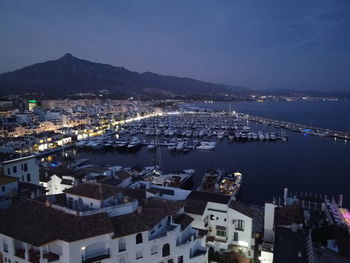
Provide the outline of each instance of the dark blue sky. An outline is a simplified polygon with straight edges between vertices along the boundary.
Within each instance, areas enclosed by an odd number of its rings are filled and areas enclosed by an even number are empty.
[[[272,0],[173,0],[127,0],[123,1],[113,0],[61,0],[57,1],[49,0],[0,0],[0,72],[10,71],[33,63],[56,59],[68,52],[78,57],[93,61],[123,66],[131,70],[156,72],[162,74],[185,76],[213,82],[237,85],[255,89],[285,88],[292,89],[325,90],[350,90],[350,0],[294,0],[290,1]]]

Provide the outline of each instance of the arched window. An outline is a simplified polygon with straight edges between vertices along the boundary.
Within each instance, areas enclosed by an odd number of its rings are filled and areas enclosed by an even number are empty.
[[[142,233],[138,233],[136,236],[136,244],[139,244],[143,242],[142,235]]]
[[[170,255],[170,245],[169,244],[165,244],[162,249],[162,256],[165,257]]]

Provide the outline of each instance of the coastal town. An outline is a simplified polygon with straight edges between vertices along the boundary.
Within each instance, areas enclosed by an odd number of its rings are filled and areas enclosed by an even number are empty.
[[[194,169],[166,172],[162,171],[161,148],[177,154],[185,154],[190,151],[204,151],[214,154],[218,143],[286,143],[288,139],[287,126],[277,128],[278,123],[267,123],[264,129],[254,124],[265,121],[234,112],[212,112],[171,101],[101,100],[97,99],[39,101],[32,99],[22,101],[16,108],[1,111],[1,145],[0,242],[1,262],[122,262],[178,262],[237,262],[242,263],[259,262],[263,263],[286,262],[350,262],[350,212],[343,204],[343,195],[335,192],[333,196],[309,192],[297,192],[287,188],[276,189],[269,200],[261,200],[255,204],[243,203],[240,196],[244,188],[245,174],[235,170],[227,170],[217,167],[201,175],[201,183],[193,185]],[[116,159],[115,164],[101,165],[91,159],[82,159],[68,154],[69,149],[80,151],[113,151],[132,153],[146,147],[148,154],[155,156],[154,162],[145,167],[120,165]]]

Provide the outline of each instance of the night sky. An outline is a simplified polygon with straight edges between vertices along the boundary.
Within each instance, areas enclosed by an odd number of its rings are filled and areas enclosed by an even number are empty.
[[[57,1],[45,0],[0,0],[0,73],[9,71],[38,62],[57,59],[67,52],[84,59],[125,67],[138,72],[150,71],[162,74],[184,76],[219,83],[231,84],[256,89],[345,90],[350,90],[350,0],[294,0],[290,1],[272,0],[210,0],[140,0],[136,1],[100,0],[61,0]]]

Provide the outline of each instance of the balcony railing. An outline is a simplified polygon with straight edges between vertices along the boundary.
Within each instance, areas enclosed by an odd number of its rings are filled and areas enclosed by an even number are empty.
[[[82,255],[82,263],[91,263],[97,261],[99,261],[103,259],[110,258],[110,253],[109,249],[105,249],[105,250],[98,251],[95,253],[87,255]]]
[[[29,254],[29,262],[35,263],[39,263],[40,261],[40,251],[31,249],[30,248],[28,252]],[[45,260],[46,258],[48,262],[51,262],[59,260],[59,255],[49,252],[47,254],[47,252],[43,254],[43,257]],[[15,250],[15,256],[20,258],[25,259],[25,250],[20,248]]]

